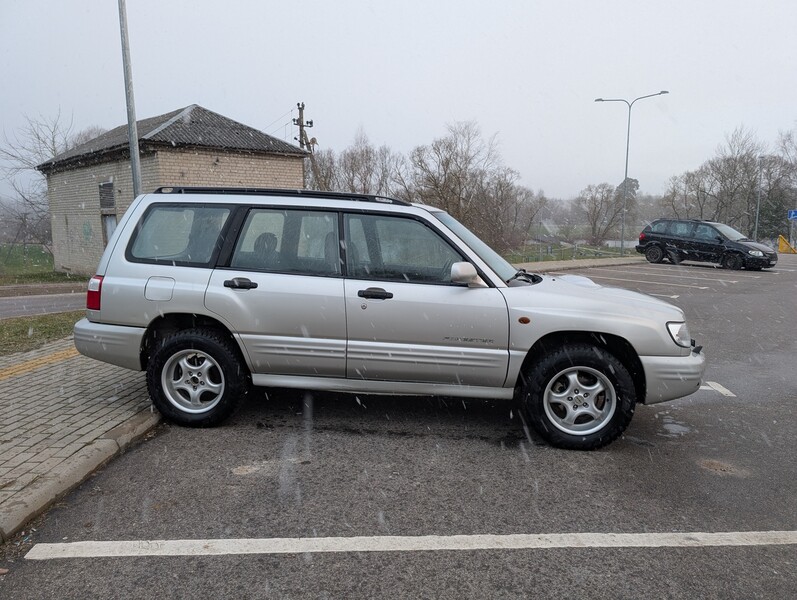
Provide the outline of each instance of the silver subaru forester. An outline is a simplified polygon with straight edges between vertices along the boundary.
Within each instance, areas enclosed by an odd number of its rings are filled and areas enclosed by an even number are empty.
[[[527,423],[549,443],[563,448],[596,449],[616,439],[628,426],[637,403],[652,404],[688,395],[698,390],[705,365],[705,356],[689,335],[682,309],[633,291],[598,286],[585,277],[541,276],[516,269],[448,214],[436,208],[370,195],[289,190],[163,188],[137,198],[121,219],[88,286],[86,317],[75,325],[75,346],[86,356],[131,369],[146,371],[150,398],[165,418],[185,426],[215,426],[236,411],[251,385],[377,394],[439,395],[517,400]]]

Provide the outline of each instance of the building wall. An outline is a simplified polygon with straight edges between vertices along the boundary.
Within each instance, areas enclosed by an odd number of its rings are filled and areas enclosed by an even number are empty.
[[[132,180],[129,161],[125,160],[53,173],[47,176],[49,201],[52,223],[54,265],[55,271],[64,271],[82,275],[93,275],[104,250],[106,241],[103,232],[103,213],[107,215],[115,213],[118,220],[133,201]],[[166,149],[141,156],[142,192],[150,192],[162,186],[265,187],[295,189],[303,187],[304,160],[298,157],[268,156],[205,150]],[[100,209],[99,184],[113,181],[116,210]]]
[[[158,151],[160,185],[169,186],[262,187],[294,189],[304,188],[303,175],[304,159],[274,155],[257,155],[241,153],[228,153],[203,149],[190,150],[180,149],[172,151]]]
[[[103,234],[102,212],[100,208],[99,184],[113,181],[116,211],[108,210],[108,214],[115,212],[118,219],[133,200],[132,179],[129,161],[118,161],[53,173],[47,176],[48,198],[50,208],[53,242],[54,270],[85,275],[93,275],[104,250],[106,241]],[[157,174],[157,158],[155,154],[141,156],[142,186],[144,190],[156,188]]]

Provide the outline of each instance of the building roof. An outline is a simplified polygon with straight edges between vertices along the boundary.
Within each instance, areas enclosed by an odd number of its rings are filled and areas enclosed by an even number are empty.
[[[293,145],[195,104],[159,116],[136,121],[140,146],[165,146],[178,147],[183,146],[213,148],[217,149],[304,157],[310,153]],[[129,141],[127,125],[122,125],[71,149],[37,166],[39,171],[49,171],[73,162],[98,159],[106,155],[128,150]]]

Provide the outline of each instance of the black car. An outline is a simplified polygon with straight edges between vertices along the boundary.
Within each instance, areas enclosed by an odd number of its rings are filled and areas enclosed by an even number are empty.
[[[752,241],[728,225],[700,220],[658,219],[649,224],[639,235],[639,244],[635,247],[638,252],[643,254],[650,263],[659,263],[666,259],[675,264],[685,260],[718,263],[724,268],[758,270],[775,266],[778,259],[776,251],[766,245]]]

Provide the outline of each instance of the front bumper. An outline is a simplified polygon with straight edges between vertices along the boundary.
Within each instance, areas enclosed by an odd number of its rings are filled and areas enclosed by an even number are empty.
[[[672,400],[692,394],[699,389],[706,366],[705,354],[701,350],[693,351],[687,356],[644,356],[640,357],[643,367],[647,384],[647,392],[643,404],[654,404]]]
[[[745,268],[769,268],[775,266],[779,260],[777,254],[773,255],[766,255],[763,257],[756,257],[749,255],[745,255]]]
[[[112,325],[92,322],[85,318],[76,323],[74,330],[74,343],[77,350],[82,354],[91,358],[133,370],[142,370],[141,359],[141,346],[145,331],[145,328]]]

